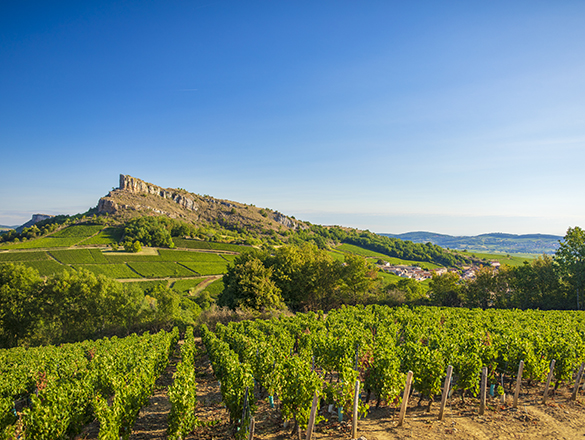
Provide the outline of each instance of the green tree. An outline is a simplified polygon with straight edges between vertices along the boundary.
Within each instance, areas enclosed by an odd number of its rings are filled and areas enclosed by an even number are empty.
[[[457,307],[461,306],[463,302],[462,288],[459,275],[453,272],[448,272],[441,275],[434,275],[429,284],[429,296],[433,305]]]
[[[124,242],[132,242],[139,241],[146,246],[150,246],[174,248],[175,246],[170,232],[175,224],[172,220],[165,217],[141,217],[143,218],[134,219],[127,223],[124,230]],[[183,233],[183,230],[178,231]]]
[[[39,306],[38,313],[44,316],[35,336],[35,343],[73,342],[97,336],[102,336],[123,331],[136,323],[135,318],[139,308],[143,295],[138,288],[125,285],[103,275],[96,275],[86,270],[81,270],[63,272],[47,279],[40,295],[42,302]]]
[[[579,227],[568,228],[566,235],[560,243],[560,246],[555,255],[555,260],[559,267],[562,280],[568,284],[574,293],[574,305],[579,310],[583,301],[583,288],[585,285],[585,231]]]
[[[377,271],[364,257],[358,255],[346,254],[344,263],[341,274],[342,278],[342,289],[345,302],[351,304],[364,303],[368,294],[374,293],[374,287],[378,284]]]
[[[127,252],[131,252],[136,253],[140,251],[141,249],[141,245],[139,241],[131,241],[131,239],[127,239],[123,244],[124,250]]]
[[[340,283],[341,263],[335,260],[326,252],[320,249],[314,243],[304,243],[299,246],[284,246],[277,249],[273,256],[266,257],[266,265],[273,269],[273,279],[281,290],[283,299],[290,308],[296,310],[313,310],[330,308],[336,301],[335,297]]]
[[[410,303],[415,302],[424,297],[425,291],[420,282],[410,278],[401,278],[396,284],[396,288],[404,293],[404,297],[405,301]]]
[[[465,306],[470,307],[478,307],[484,309],[492,307],[503,308],[507,306],[509,297],[509,288],[506,275],[507,271],[502,268],[499,272],[489,267],[483,267],[476,272],[476,278],[465,285],[464,293],[465,301]]]
[[[509,270],[509,280],[512,293],[510,306],[522,309],[536,308],[541,309],[561,309],[572,308],[568,305],[566,288],[560,280],[558,267],[551,256],[547,255],[543,255],[529,262],[525,261],[522,266],[514,267]]]
[[[280,290],[272,279],[272,269],[265,267],[261,259],[253,254],[248,254],[235,260],[233,267],[229,265],[227,273],[224,277],[224,290],[220,295],[217,303],[221,306],[227,306],[231,308],[246,308],[256,310],[264,310],[279,309],[286,308]]]
[[[41,279],[37,271],[22,265],[7,264],[0,266],[0,348],[6,348],[18,345],[32,333],[38,317],[39,293],[43,287]]]

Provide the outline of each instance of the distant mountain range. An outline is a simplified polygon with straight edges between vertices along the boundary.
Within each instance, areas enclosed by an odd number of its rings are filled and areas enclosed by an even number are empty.
[[[493,233],[483,234],[476,236],[453,236],[429,232],[411,232],[402,234],[395,234],[383,233],[378,235],[381,235],[411,241],[415,243],[425,243],[430,242],[445,248],[457,250],[471,250],[479,252],[493,253],[520,254],[551,254],[555,253],[559,246],[559,240],[563,240],[562,236],[539,234],[530,234],[522,235],[499,233]]]

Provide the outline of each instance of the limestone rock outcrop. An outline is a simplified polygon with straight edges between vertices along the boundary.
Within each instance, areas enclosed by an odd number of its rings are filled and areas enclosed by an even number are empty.
[[[292,228],[296,227],[296,223],[290,218],[283,214],[275,210],[273,219],[277,222],[288,228]]]
[[[194,211],[198,209],[197,205],[191,197],[180,193],[175,190],[165,189],[160,187],[143,181],[128,175],[120,174],[120,190],[127,191],[134,193],[144,193],[154,195],[173,200],[174,202],[187,209]]]
[[[97,210],[98,208],[98,213],[102,213],[113,214],[118,210],[118,204],[114,201],[110,199],[106,198],[101,198],[98,203]]]
[[[128,193],[133,194],[147,194],[161,197],[165,199],[169,199],[183,208],[193,211],[198,211],[198,206],[194,199],[185,192],[179,190],[167,189],[154,185],[137,178],[127,175],[120,174],[120,184],[119,188],[112,191],[105,197],[101,198],[98,203],[98,213],[105,214],[103,213],[114,214],[121,208],[148,208],[148,206],[132,205],[121,205],[116,202],[116,197],[120,194]],[[165,213],[153,208],[153,212]]]
[[[17,228],[16,229],[17,232],[22,232],[23,229],[26,228],[30,227],[39,222],[50,218],[54,216],[51,215],[41,214],[33,214],[31,220],[22,225]]]
[[[246,229],[260,233],[264,233],[268,230],[281,231],[283,227],[289,229],[305,229],[307,225],[277,211],[265,210],[257,207],[227,200],[217,199],[208,195],[201,196],[182,189],[163,188],[128,175],[121,174],[118,188],[113,189],[104,197],[99,200],[97,208],[98,213],[115,216],[125,219],[147,215],[163,215],[171,218],[175,218],[187,223],[202,225],[209,224],[218,225],[231,229]]]

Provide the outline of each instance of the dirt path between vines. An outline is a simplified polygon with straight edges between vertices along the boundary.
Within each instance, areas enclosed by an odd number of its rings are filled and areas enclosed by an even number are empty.
[[[179,349],[183,342],[181,339],[175,350],[166,369],[156,382],[154,392],[149,401],[149,404],[141,409],[130,436],[130,440],[160,440],[167,439],[168,418],[171,408],[171,404],[169,399],[167,390],[173,381],[173,376],[176,371],[176,366],[180,359]]]

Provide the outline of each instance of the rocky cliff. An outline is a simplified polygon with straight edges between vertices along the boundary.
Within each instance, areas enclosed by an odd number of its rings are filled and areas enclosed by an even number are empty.
[[[30,227],[35,224],[43,220],[49,219],[49,218],[53,217],[52,215],[38,214],[33,214],[31,220],[30,220],[17,228],[16,229],[17,232],[22,232],[23,229],[26,228]]]
[[[188,210],[197,211],[198,207],[193,198],[186,195],[179,190],[169,189],[165,189],[160,187],[133,177],[128,175],[120,174],[120,182],[118,190],[134,194],[148,194],[157,196],[171,200],[180,206]],[[98,212],[103,213],[103,212],[114,213],[120,208],[111,200],[112,192],[107,196],[111,199],[104,198],[100,199],[98,206]]]
[[[243,227],[262,230],[296,229],[305,225],[277,211],[261,210],[253,206],[206,196],[201,196],[182,189],[163,188],[128,175],[120,174],[119,187],[113,190],[106,196],[100,199],[97,208],[99,214],[106,214],[125,218],[146,215],[164,215],[196,224],[211,223],[216,222],[222,226],[234,228]]]

